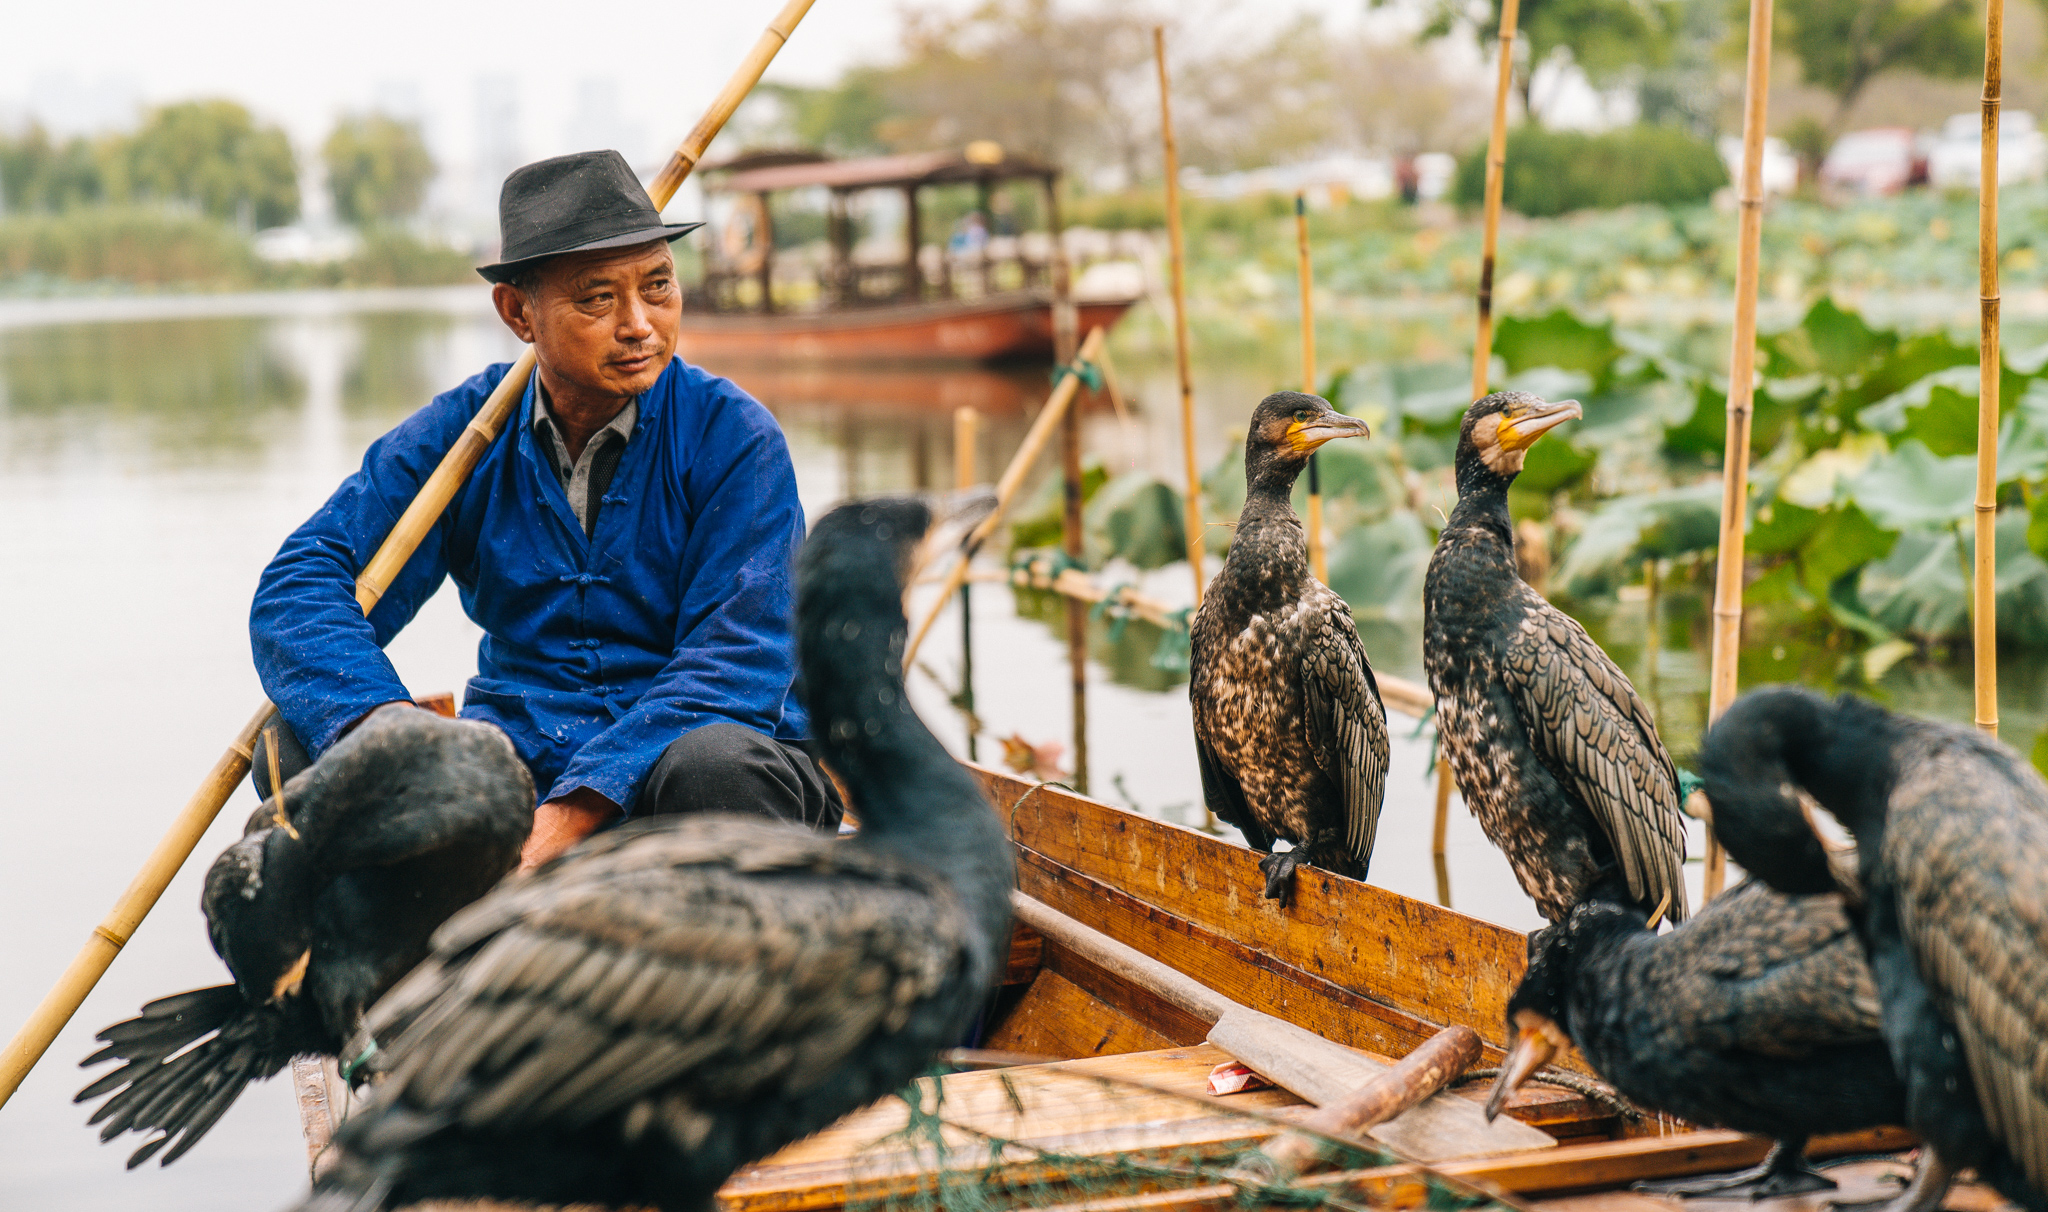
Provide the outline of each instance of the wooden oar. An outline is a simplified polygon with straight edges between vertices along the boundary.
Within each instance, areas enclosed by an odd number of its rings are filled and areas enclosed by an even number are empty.
[[[1310,394],[1317,393],[1317,373],[1315,343],[1312,269],[1304,193],[1297,193],[1295,200],[1295,216],[1301,308],[1302,372],[1303,391]],[[1306,532],[1309,558],[1313,576],[1325,585],[1328,581],[1327,560],[1323,524],[1323,504],[1317,456],[1311,452],[1307,469],[1308,486]]]
[[[0,1056],[0,1105],[4,1105],[74,1013],[164,891],[250,767],[253,743],[274,705],[266,702],[243,726],[153,850],[136,877]],[[536,361],[530,346],[518,359],[433,472],[358,578],[355,597],[363,610],[369,613],[402,569],[496,437],[524,391]],[[664,207],[812,5],[813,0],[788,0],[648,189],[657,210]]]
[[[1755,338],[1763,197],[1762,166],[1769,86],[1773,0],[1750,0],[1743,164],[1738,190],[1740,215],[1734,325],[1724,453],[1724,480],[1713,621],[1709,721],[1717,720],[1735,698],[1741,629],[1746,527],[1747,476],[1754,388]],[[1726,880],[1726,860],[1722,848],[1709,830],[1703,884],[1703,900],[1719,894]]]
[[[1194,604],[1200,605],[1206,586],[1203,564],[1204,530],[1201,511],[1201,484],[1196,443],[1185,285],[1184,242],[1179,189],[1177,148],[1172,120],[1169,75],[1166,61],[1163,26],[1154,26],[1153,35],[1160,94],[1165,182],[1165,200],[1174,313],[1174,330],[1187,492],[1184,503],[1187,556],[1194,584]]]
[[[2001,359],[1998,245],[1999,137],[2002,84],[2003,0],[1987,0],[1981,127],[1979,233],[1980,312],[1980,392],[1975,500],[1975,539],[1973,600],[1974,698],[1976,726],[1995,737],[1999,726],[1997,689],[1995,576],[1996,572],[1995,531]]]

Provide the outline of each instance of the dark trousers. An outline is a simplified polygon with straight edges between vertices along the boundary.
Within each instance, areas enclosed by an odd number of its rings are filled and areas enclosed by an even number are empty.
[[[845,811],[835,787],[799,745],[770,738],[736,723],[717,723],[693,730],[668,745],[650,770],[634,810],[637,817],[668,814],[723,813],[759,816],[829,831],[836,830]],[[288,779],[311,763],[288,726],[274,713],[257,740],[251,778],[260,797],[270,798],[267,739],[276,734],[281,777]]]

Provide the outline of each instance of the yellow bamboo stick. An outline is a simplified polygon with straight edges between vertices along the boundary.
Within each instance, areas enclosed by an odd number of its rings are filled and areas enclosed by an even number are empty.
[[[1995,738],[1999,727],[1996,652],[1995,531],[2001,359],[2000,334],[2000,287],[1998,254],[1999,135],[2002,86],[2003,0],[1987,0],[1981,130],[1979,231],[1980,311],[1980,391],[1975,512],[1973,624],[1975,723]]]
[[[1029,471],[1061,423],[1080,386],[1079,374],[1061,374],[1060,379],[997,483],[994,509],[971,533],[963,545],[962,556],[951,569],[938,596],[911,637],[901,661],[901,668],[909,670],[918,650],[935,621],[955,593],[968,579],[972,558],[1002,522],[1013,499]],[[1100,356],[1104,341],[1102,328],[1091,329],[1075,357],[1079,363],[1093,362]]]
[[[0,1055],[0,1106],[5,1104],[74,1013],[164,891],[250,767],[254,738],[274,707],[267,701],[237,734],[145,862],[142,869],[30,1017]],[[355,596],[366,613],[376,604],[493,441],[522,394],[535,364],[531,347],[522,354],[425,483],[359,577]],[[648,190],[657,209],[663,208],[812,5],[813,0],[787,0]]]
[[[1312,394],[1317,393],[1317,371],[1314,322],[1312,264],[1304,194],[1296,193],[1295,211],[1302,322],[1302,391]],[[1317,580],[1328,584],[1327,553],[1324,537],[1323,503],[1317,459],[1313,452],[1309,458],[1306,538],[1312,573]]]
[[[1193,579],[1196,605],[1200,604],[1206,587],[1202,549],[1204,533],[1200,501],[1201,485],[1196,444],[1184,267],[1184,243],[1178,177],[1177,147],[1172,123],[1169,76],[1166,59],[1163,26],[1156,26],[1153,32],[1160,96],[1171,285],[1175,309],[1174,324],[1186,477],[1185,516],[1187,555]]]
[[[1480,284],[1477,299],[1477,324],[1473,368],[1472,396],[1475,401],[1487,394],[1493,324],[1492,298],[1504,182],[1507,106],[1512,86],[1513,50],[1517,29],[1519,0],[1503,0],[1498,39],[1499,46],[1496,94],[1487,156]]]
[[[1754,389],[1756,314],[1763,198],[1762,165],[1769,89],[1773,0],[1750,0],[1743,164],[1739,185],[1739,242],[1724,461],[1724,481],[1713,622],[1709,718],[1716,721],[1735,698],[1741,633],[1748,464]],[[1707,900],[1719,894],[1726,879],[1725,853],[1709,832],[1702,892]]]

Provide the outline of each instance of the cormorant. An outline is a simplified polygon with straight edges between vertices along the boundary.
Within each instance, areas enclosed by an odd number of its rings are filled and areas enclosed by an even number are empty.
[[[906,641],[900,578],[930,515],[916,500],[841,505],[820,521],[798,556],[797,623],[800,687],[820,754],[848,788],[861,830],[847,841],[752,817],[662,818],[600,834],[458,914],[436,935],[433,956],[369,1012],[359,1044],[387,1078],[336,1136],[343,1157],[317,1186],[306,1208],[369,1210],[433,1198],[499,1198],[546,1204],[605,1204],[703,1212],[730,1172],[902,1086],[963,1037],[1006,951],[1014,874],[1011,844],[976,783],[922,724],[906,699],[899,659]]]
[[[211,941],[236,981],[149,1002],[139,1017],[110,1026],[96,1037],[108,1045],[81,1063],[129,1062],[79,1091],[78,1102],[119,1090],[93,1113],[104,1142],[125,1131],[154,1133],[129,1160],[132,1169],[160,1150],[167,1165],[192,1147],[250,1082],[272,1076],[297,1054],[337,1055],[370,1004],[426,956],[432,931],[513,869],[531,824],[534,798],[532,779],[505,736],[493,727],[409,708],[378,710],[253,812],[242,838],[222,853],[207,873],[202,901]]]
[[[1190,626],[1190,695],[1205,800],[1214,815],[1241,830],[1252,849],[1268,852],[1261,862],[1267,898],[1287,899],[1297,865],[1305,862],[1362,880],[1366,876],[1382,806],[1389,749],[1384,706],[1347,602],[1311,575],[1303,526],[1289,503],[1294,482],[1316,448],[1331,440],[1366,435],[1369,428],[1313,395],[1280,391],[1263,399],[1253,413],[1245,447],[1247,494],[1224,565],[1209,586]],[[1293,843],[1285,854],[1271,853],[1276,837]]]
[[[1876,977],[1886,1042],[1908,1092],[1908,1123],[1929,1147],[1922,1165],[1944,1179],[1958,1167],[1972,1167],[2002,1194],[2030,1209],[2048,1209],[2048,890],[2048,786],[2025,759],[1979,731],[1906,717],[1846,694],[1836,701],[1795,687],[1771,687],[1740,698],[1713,728],[1699,757],[1717,833],[1732,857],[1756,877],[1787,893],[1810,893],[1838,886],[1825,850],[1800,809],[1801,788],[1847,828],[1857,841],[1857,880],[1849,911]]]
[[[1626,677],[1579,624],[1531,589],[1519,576],[1506,494],[1529,449],[1548,429],[1582,414],[1576,401],[1549,403],[1525,392],[1500,392],[1478,400],[1464,414],[1456,457],[1458,501],[1438,539],[1425,580],[1424,661],[1436,702],[1440,743],[1468,805],[1489,838],[1504,851],[1520,883],[1546,921],[1557,922],[1575,905],[1600,889],[1653,913],[1662,905],[1675,923],[1687,915],[1682,869],[1685,840],[1677,774],[1645,706]]]
[[[1877,987],[1837,894],[1787,896],[1752,878],[1709,903],[1688,923],[1660,937],[1640,909],[1598,897],[1582,903],[1560,922],[1530,934],[1530,966],[1507,1007],[1511,1047],[1487,1106],[1489,1119],[1536,1068],[1573,1043],[1598,1074],[1634,1103],[1691,1121],[1769,1136],[1777,1142],[1762,1166],[1739,1174],[1659,1187],[1668,1193],[1759,1199],[1833,1188],[1836,1184],[1805,1166],[1807,1137],[1905,1122],[1906,1094],[1881,1037]]]

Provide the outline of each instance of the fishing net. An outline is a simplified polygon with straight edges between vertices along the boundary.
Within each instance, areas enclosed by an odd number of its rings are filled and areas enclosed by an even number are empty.
[[[845,1209],[849,1212],[1181,1212],[1227,1208],[1430,1209],[1444,1211],[1517,1207],[1510,1199],[1432,1171],[1386,1148],[1319,1137],[1321,1153],[1308,1167],[1276,1166],[1259,1146],[1291,1131],[1303,1108],[1277,1089],[1211,1098],[1163,1084],[1066,1066],[1037,1066],[937,1073],[734,1178],[720,1202],[730,1209]]]

